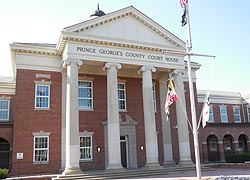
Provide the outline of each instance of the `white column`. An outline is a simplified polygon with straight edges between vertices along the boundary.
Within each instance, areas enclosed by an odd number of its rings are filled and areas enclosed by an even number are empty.
[[[105,67],[107,70],[107,99],[108,105],[107,103],[108,115],[108,125],[107,123],[108,131],[108,162],[107,169],[121,169],[122,167],[121,163],[120,144],[120,128],[118,104],[117,75],[117,70],[121,68],[121,64],[117,63],[107,63],[106,62]]]
[[[62,74],[62,119],[61,126],[62,124],[61,137],[61,168],[63,170],[65,169],[66,161],[66,149],[65,151],[66,143],[66,96],[67,80],[67,76],[66,71],[67,70],[63,69]]]
[[[179,164],[188,164],[192,162],[191,160],[190,145],[189,139],[188,124],[186,114],[187,114],[186,107],[185,94],[183,80],[183,73],[180,71],[175,71],[174,76],[174,80],[176,91],[178,96],[178,100],[176,102],[177,123],[178,130],[178,134],[179,150],[180,160]]]
[[[82,171],[80,170],[79,161],[80,157],[79,140],[79,120],[78,99],[78,66],[83,64],[81,60],[68,59],[64,62],[67,66],[67,87],[66,92],[67,90],[66,97],[66,165],[63,174],[72,174]]]
[[[142,73],[143,85],[142,89],[143,91],[143,101],[144,119],[145,131],[146,151],[146,167],[157,167],[159,166],[158,157],[158,147],[157,136],[155,118],[155,113],[153,107],[153,101],[152,80],[152,72],[154,72],[157,70],[153,67],[151,67],[143,66],[141,69]]]
[[[163,78],[159,81],[160,89],[160,96],[161,112],[162,130],[163,141],[164,159],[164,165],[171,165],[176,163],[173,160],[172,143],[171,136],[171,132],[170,121],[166,121],[165,105],[167,93],[167,78]]]

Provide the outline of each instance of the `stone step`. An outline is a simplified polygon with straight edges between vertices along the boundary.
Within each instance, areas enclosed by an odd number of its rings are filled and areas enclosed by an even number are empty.
[[[141,177],[159,175],[165,175],[167,174],[180,172],[187,171],[195,171],[195,166],[191,166],[187,167],[175,166],[177,167],[171,167],[155,169],[141,168],[143,169],[132,169],[116,170],[112,170],[92,171],[87,171],[81,174],[73,175],[59,175],[51,180],[78,180],[82,179],[82,180],[86,179],[93,180],[115,179],[119,179],[120,178],[125,179],[135,177]],[[204,166],[201,168],[203,172],[204,171],[213,170],[213,169]]]

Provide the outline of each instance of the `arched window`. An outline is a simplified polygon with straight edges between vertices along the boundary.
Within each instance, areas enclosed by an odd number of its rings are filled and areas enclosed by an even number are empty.
[[[238,139],[238,143],[239,149],[240,150],[244,152],[248,152],[247,142],[248,140],[247,136],[245,134],[241,134]]]
[[[227,134],[228,135],[225,135],[223,139],[224,151],[230,152],[233,151],[233,137],[231,135]]]

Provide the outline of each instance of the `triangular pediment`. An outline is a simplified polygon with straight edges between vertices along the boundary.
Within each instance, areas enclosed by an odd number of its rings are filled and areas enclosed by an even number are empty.
[[[99,37],[103,39],[110,40],[114,40],[112,39],[118,40],[125,43],[132,42],[138,42],[142,44],[151,45],[156,45],[177,48],[185,48],[185,43],[180,39],[173,34],[142,13],[135,8],[131,6],[126,8],[125,8],[100,17],[95,18],[66,28],[63,31],[71,33],[76,33],[79,35],[95,37]]]

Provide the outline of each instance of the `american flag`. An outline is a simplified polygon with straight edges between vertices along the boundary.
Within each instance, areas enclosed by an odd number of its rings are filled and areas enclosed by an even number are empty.
[[[188,2],[188,0],[180,0],[180,4],[182,8],[185,8],[185,4],[189,3]]]

